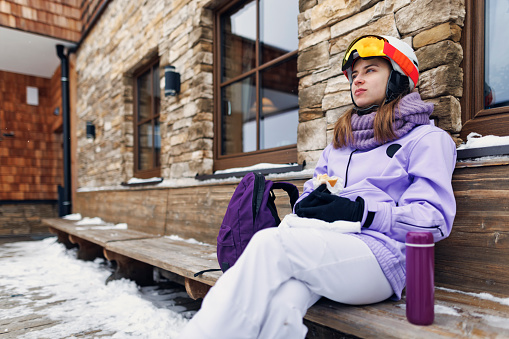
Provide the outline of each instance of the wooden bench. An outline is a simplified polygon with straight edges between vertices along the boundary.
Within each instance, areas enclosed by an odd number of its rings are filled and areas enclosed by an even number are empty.
[[[219,277],[222,272],[207,272],[196,277],[193,275],[203,270],[219,267],[217,263],[215,246],[145,233],[128,229],[122,229],[108,228],[107,224],[81,226],[70,220],[54,218],[50,219],[43,219],[43,223],[49,226],[50,231],[58,236],[58,241],[64,243],[69,249],[74,244],[78,245],[77,259],[92,260],[98,257],[104,257],[108,260],[117,262],[115,270],[106,282],[117,279],[126,278],[134,281],[141,286],[153,284],[153,267],[157,267],[175,274],[180,283],[186,286],[187,293],[194,299],[202,298]]]
[[[306,313],[305,322],[309,329],[308,338],[327,338],[336,337],[337,332],[364,338],[436,338],[449,337],[472,338],[490,338],[509,337],[509,298],[505,300],[505,304],[458,291],[437,288],[435,297],[437,310],[434,324],[430,326],[416,326],[409,323],[405,315],[405,299],[396,302],[390,301],[364,306],[353,306],[343,305],[323,298]],[[218,267],[214,246],[129,230],[101,229],[92,226],[80,227],[75,222],[61,219],[45,219],[44,223],[65,242],[65,233],[70,241],[79,245],[78,256],[84,259],[91,260],[93,256],[103,254],[108,260],[117,261],[117,269],[108,279],[130,278],[141,284],[151,283],[153,266],[171,273],[184,284],[189,295],[193,298],[202,298],[221,275],[221,272],[210,272],[194,277],[196,272],[206,269]],[[96,249],[101,248],[102,252]]]

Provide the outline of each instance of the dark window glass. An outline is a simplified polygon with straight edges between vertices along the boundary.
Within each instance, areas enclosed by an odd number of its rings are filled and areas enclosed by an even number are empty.
[[[487,109],[505,106],[509,106],[509,43],[508,45],[509,31],[507,24],[509,21],[509,2],[500,0],[488,0],[485,4],[485,54],[484,58],[485,62],[484,97],[484,108]]]
[[[262,60],[263,64],[287,53],[298,49],[298,27],[297,18],[299,13],[298,4],[293,0],[260,0],[260,41]]]
[[[298,81],[296,76],[297,68],[297,57],[294,58],[270,68],[266,69],[261,72],[261,87],[260,91],[261,95],[260,149],[265,149],[295,144],[297,140],[298,110]]]
[[[134,175],[141,178],[146,178],[159,175],[160,169],[160,151],[161,143],[159,123],[160,103],[160,88],[159,65],[157,61],[149,66],[136,77],[136,99],[135,142],[135,171]]]
[[[216,163],[221,162],[221,156],[227,156],[230,160],[235,156],[240,158],[248,153],[257,152],[255,156],[249,155],[249,162],[258,162],[256,156],[263,157],[263,153],[258,151],[272,152],[281,147],[295,147],[297,139],[298,109],[298,89],[297,66],[298,32],[297,16],[299,12],[297,0],[251,0],[234,2],[217,15],[220,42],[216,50],[219,54],[220,70],[217,80],[217,96],[216,111],[219,116],[216,120],[220,125],[216,137]],[[278,158],[282,162],[296,161],[296,153],[286,152],[288,157]]]
[[[464,71],[463,94],[461,98],[462,128],[460,132],[460,136],[464,141],[472,131],[484,135],[490,135],[505,136],[509,135],[509,60],[506,55],[509,51],[507,22],[509,18],[509,3],[504,0],[465,0],[466,13],[465,26],[461,34],[461,42],[463,49],[463,57],[462,66]]]
[[[222,88],[222,100],[223,104],[222,125],[222,154],[232,154],[257,150],[256,141],[256,98],[255,77],[251,76],[238,82],[229,85]]]
[[[229,80],[254,68],[256,61],[256,31],[257,27],[256,22],[256,3],[253,1],[247,3],[243,3],[226,13],[221,17],[222,37],[222,58],[222,81]]]
[[[137,80],[138,90],[138,121],[142,121],[147,119],[151,117],[152,113],[152,93],[151,74],[150,70],[141,75]]]
[[[152,168],[153,160],[152,139],[153,141],[152,124],[153,123],[149,122],[148,123],[144,123],[138,126],[138,170],[146,170]]]

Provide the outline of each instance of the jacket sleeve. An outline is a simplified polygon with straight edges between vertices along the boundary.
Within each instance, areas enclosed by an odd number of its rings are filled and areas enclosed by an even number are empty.
[[[415,144],[409,155],[407,172],[411,179],[411,183],[397,202],[365,201],[367,207],[364,214],[364,222],[368,211],[375,212],[375,216],[369,229],[383,233],[391,238],[404,243],[407,232],[412,231],[429,231],[433,234],[435,242],[445,238],[450,234],[456,211],[456,205],[451,180],[456,161],[456,148],[452,138],[445,132],[439,131],[426,134]]]
[[[332,144],[329,144],[322,152],[318,161],[315,168],[313,177],[317,177],[317,175],[321,174],[328,173],[328,160],[329,154],[332,148]],[[295,205],[311,193],[314,189],[313,183],[311,178],[310,180],[306,181],[304,185],[304,191],[298,199]],[[293,212],[295,214],[295,206]]]

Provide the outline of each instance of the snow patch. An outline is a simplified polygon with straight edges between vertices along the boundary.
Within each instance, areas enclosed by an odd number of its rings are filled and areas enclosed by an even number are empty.
[[[97,217],[89,218],[90,217],[86,217],[81,220],[78,221],[74,224],[82,226],[83,225],[102,225],[106,224],[101,218]]]
[[[13,302],[18,302],[17,306],[7,309],[0,308],[0,320],[34,314],[57,321],[57,323],[47,328],[35,328],[21,337],[26,339],[39,338],[80,338],[82,333],[96,331],[96,337],[123,338],[177,338],[188,321],[187,317],[168,308],[158,307],[152,302],[141,297],[140,289],[134,282],[126,280],[115,280],[105,285],[105,281],[111,272],[101,265],[105,263],[103,259],[88,262],[76,260],[73,251],[67,251],[62,244],[56,243],[55,238],[47,238],[40,241],[9,243],[0,246],[0,266],[2,270],[0,277],[0,286],[10,294]],[[10,325],[4,325],[1,331],[8,335]],[[160,295],[161,301],[169,299],[167,295]]]
[[[507,329],[509,329],[509,322],[507,318],[498,317],[498,316],[489,315],[485,314],[473,313],[473,316],[476,316],[485,319],[488,324],[492,326]]]
[[[488,300],[509,306],[509,298],[504,298],[496,297],[490,294],[485,292],[479,293],[464,292],[464,291],[450,289],[442,287],[435,287],[438,289],[445,291],[454,293],[458,293],[473,296],[482,299]]]
[[[456,308],[446,306],[442,305],[435,305],[434,310],[435,313],[438,314],[443,314],[455,316],[460,316],[460,314]]]
[[[434,305],[434,313],[437,314],[443,314],[456,316],[460,316],[460,314],[455,308],[442,305]],[[398,307],[405,310],[406,310],[406,304],[400,304],[396,306]]]
[[[476,148],[489,147],[494,146],[509,145],[509,136],[503,137],[491,135],[483,136],[477,133],[473,132],[467,136],[467,142],[460,145],[456,150]]]
[[[115,225],[111,224],[106,225],[102,226],[97,226],[81,227],[77,227],[76,230],[123,230],[128,229],[128,227],[127,223],[120,223]]]
[[[159,177],[153,177],[148,179],[132,178],[127,181],[127,184],[137,184],[152,183],[156,183],[161,181],[161,178]]]
[[[81,214],[80,213],[76,213],[74,214],[70,214],[62,217],[63,219],[77,221],[77,220],[81,220],[82,218]]]
[[[212,245],[202,242],[200,242],[193,238],[184,239],[177,235],[169,235],[163,237],[173,240],[179,241],[183,241],[188,243],[197,244],[201,245],[212,246]]]
[[[257,171],[267,169],[275,169],[286,168],[298,165],[296,164],[282,164],[264,163],[260,163],[252,166],[236,168],[232,168],[224,170],[219,170],[214,172],[214,174],[221,174],[237,172],[253,171]]]

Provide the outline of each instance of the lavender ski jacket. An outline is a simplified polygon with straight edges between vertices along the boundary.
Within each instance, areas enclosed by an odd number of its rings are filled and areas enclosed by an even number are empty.
[[[330,176],[338,176],[344,180],[345,188],[339,195],[354,200],[359,196],[365,200],[365,209],[362,224],[366,221],[368,212],[375,212],[372,224],[367,228],[362,228],[361,234],[355,235],[362,239],[372,250],[395,292],[395,299],[400,299],[405,283],[405,238],[408,231],[428,231],[433,234],[435,242],[445,238],[450,234],[456,210],[456,205],[451,182],[456,160],[456,147],[451,137],[442,129],[429,125],[422,125],[415,128],[401,138],[369,150],[362,151],[347,147],[336,149],[331,144],[324,149],[315,169],[314,176],[326,173]],[[307,196],[314,188],[310,179],[304,186],[304,191],[298,201]]]

